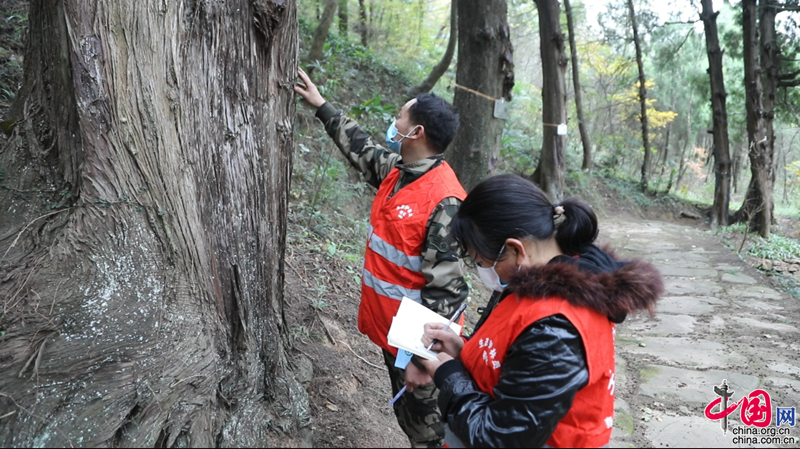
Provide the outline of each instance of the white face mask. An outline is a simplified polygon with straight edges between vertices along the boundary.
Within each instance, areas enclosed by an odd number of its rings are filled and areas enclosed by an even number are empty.
[[[508,285],[508,283],[502,283],[499,276],[496,271],[495,267],[501,255],[505,248],[505,246],[502,247],[492,267],[476,267],[480,277],[486,286],[495,291],[502,292]]]

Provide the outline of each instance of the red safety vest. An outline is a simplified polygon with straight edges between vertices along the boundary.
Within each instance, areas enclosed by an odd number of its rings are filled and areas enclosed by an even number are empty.
[[[396,355],[397,349],[389,346],[386,338],[393,318],[397,312],[403,295],[421,303],[420,291],[427,283],[421,269],[423,259],[422,248],[426,238],[427,225],[430,215],[438,204],[446,198],[453,197],[463,201],[466,194],[451,167],[445,161],[390,197],[402,172],[395,167],[382,182],[373,203],[370,219],[370,231],[365,257],[365,264],[362,274],[362,297],[359,310],[358,325],[360,331],[381,347]]]
[[[578,391],[570,409],[557,426],[547,443],[550,447],[601,447],[609,444],[613,425],[615,379],[614,324],[605,316],[587,308],[571,306],[567,301],[557,298],[537,299],[525,298],[521,300],[514,293],[500,302],[485,322],[463,347],[460,358],[480,390],[494,396],[493,388],[497,384],[507,351],[522,331],[540,319],[557,314],[564,315],[577,329],[582,339],[586,354],[589,377],[588,385]]]

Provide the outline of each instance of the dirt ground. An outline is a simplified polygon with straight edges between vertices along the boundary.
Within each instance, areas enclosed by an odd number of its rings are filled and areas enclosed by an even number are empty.
[[[352,274],[353,268],[329,258],[319,252],[307,251],[290,243],[287,250],[286,293],[288,311],[287,319],[295,344],[295,356],[313,371],[308,385],[313,419],[313,442],[317,447],[408,447],[409,443],[397,424],[392,411],[387,405],[392,396],[388,378],[379,349],[356,330],[359,299],[359,286]],[[715,263],[742,263],[736,254],[724,248],[713,234],[699,232],[708,228],[702,219],[686,218],[698,212],[674,205],[654,206],[645,211],[629,211],[609,192],[599,192],[603,199],[603,209],[599,211],[601,235],[619,234],[619,229],[604,228],[604,221],[615,227],[623,223],[651,219],[689,227],[704,236],[706,245],[714,245],[717,251]],[[466,314],[468,331],[477,319],[476,308],[486,302],[490,293],[476,280],[470,299],[470,305]],[[651,445],[641,436],[623,440],[638,445]],[[648,322],[649,318],[642,317],[635,323]],[[306,247],[314,247],[313,243],[305,242]],[[638,380],[632,379],[632,389]],[[472,279],[478,279],[474,272]],[[729,314],[738,313],[732,309]]]

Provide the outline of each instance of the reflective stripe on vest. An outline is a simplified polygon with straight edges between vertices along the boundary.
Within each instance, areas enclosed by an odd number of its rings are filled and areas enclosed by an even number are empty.
[[[410,289],[394,284],[389,283],[381,280],[376,277],[366,269],[364,269],[362,274],[363,284],[375,290],[376,293],[399,301],[405,296],[421,304],[421,290]]]
[[[406,254],[396,248],[373,233],[374,228],[370,224],[369,235],[369,248],[373,251],[381,256],[388,261],[400,267],[408,269],[412,271],[421,272],[423,256],[414,256]]]
[[[444,162],[396,192],[392,192],[402,174],[399,168],[393,168],[380,185],[370,212],[370,229],[362,274],[362,298],[359,306],[358,329],[374,342],[392,354],[396,354],[396,348],[389,346],[386,337],[403,295],[422,304],[421,293],[428,281],[422,271],[424,257],[422,251],[426,238],[428,220],[436,207],[444,198],[453,197],[462,200],[466,195],[451,167]]]

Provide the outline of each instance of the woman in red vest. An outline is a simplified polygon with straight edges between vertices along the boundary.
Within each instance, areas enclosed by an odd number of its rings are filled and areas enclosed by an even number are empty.
[[[449,226],[465,255],[473,259],[483,281],[495,292],[469,340],[460,338],[440,325],[426,324],[425,343],[440,340],[432,349],[440,351],[439,361],[422,361],[440,390],[439,405],[447,423],[445,442],[450,447],[601,447],[609,444],[613,425],[615,379],[614,344],[615,323],[621,323],[630,312],[652,311],[664,285],[655,267],[642,261],[621,262],[593,244],[598,232],[597,219],[590,207],[573,198],[554,206],[534,184],[516,175],[499,175],[481,182],[469,194]]]

